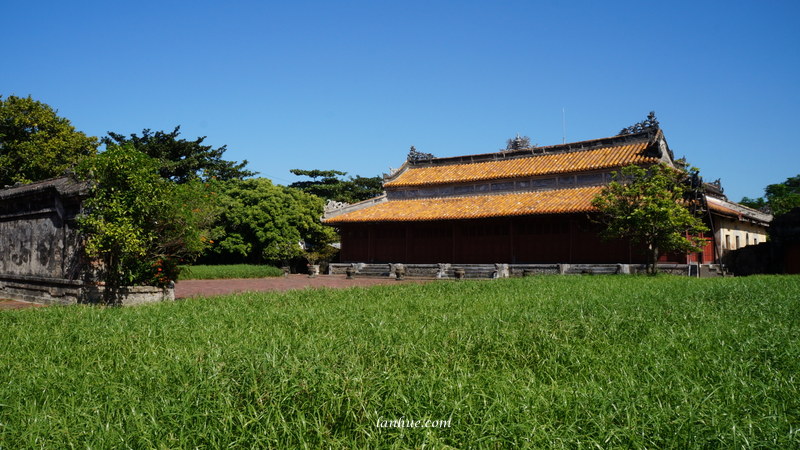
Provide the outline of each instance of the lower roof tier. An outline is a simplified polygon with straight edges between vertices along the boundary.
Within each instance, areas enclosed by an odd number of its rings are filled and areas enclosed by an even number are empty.
[[[410,166],[406,165],[383,184],[387,190],[402,187],[414,187],[493,180],[561,174],[572,174],[580,172],[617,168],[632,164],[651,164],[659,162],[659,158],[647,152],[654,144],[648,140],[589,150],[566,152],[551,154],[530,154],[525,157],[453,164]]]
[[[602,186],[593,186],[580,188],[524,192],[495,195],[413,199],[409,200],[391,200],[369,207],[340,215],[325,220],[326,224],[332,225],[362,222],[393,222],[471,219],[527,215],[589,212],[596,210],[591,203],[594,198],[601,190]]]
[[[591,202],[602,190],[604,186],[589,186],[576,188],[518,192],[489,195],[476,195],[456,197],[438,197],[384,201],[359,209],[330,217],[324,220],[325,224],[334,225],[351,223],[429,221],[491,218],[530,215],[582,213],[597,211]],[[771,215],[731,202],[710,196],[706,196],[709,209],[713,214],[731,217],[767,225],[772,219]]]

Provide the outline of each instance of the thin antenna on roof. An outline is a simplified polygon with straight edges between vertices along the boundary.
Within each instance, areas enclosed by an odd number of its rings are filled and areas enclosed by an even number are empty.
[[[565,113],[565,109],[566,108],[562,107],[562,128],[563,132],[562,139],[562,144],[566,144],[566,124]]]

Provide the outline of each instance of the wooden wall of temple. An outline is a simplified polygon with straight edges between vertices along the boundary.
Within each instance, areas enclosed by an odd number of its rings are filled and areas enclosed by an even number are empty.
[[[341,224],[342,249],[339,259],[343,262],[388,263],[401,262],[413,264],[426,263],[516,263],[644,263],[646,258],[643,252],[623,240],[603,241],[599,235],[601,226],[593,222],[585,215],[528,216],[478,220],[459,220],[455,221]],[[687,263],[685,255],[667,255],[659,259],[664,263]]]

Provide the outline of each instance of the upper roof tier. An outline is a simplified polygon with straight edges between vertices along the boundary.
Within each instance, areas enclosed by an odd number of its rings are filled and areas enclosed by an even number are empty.
[[[623,167],[632,164],[650,164],[660,162],[672,163],[663,135],[660,131],[654,133],[642,133],[553,146],[449,158],[435,158],[419,161],[407,161],[397,172],[386,178],[383,186],[388,190],[398,188],[461,183],[582,172]]]

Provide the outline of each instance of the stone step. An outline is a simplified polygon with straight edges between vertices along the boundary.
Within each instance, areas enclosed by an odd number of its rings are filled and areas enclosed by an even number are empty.
[[[545,274],[619,274],[644,273],[646,267],[642,264],[500,264],[457,264],[441,263],[429,264],[402,264],[405,268],[405,276],[411,278],[441,278],[450,279],[455,278],[455,269],[464,269],[464,278],[490,279],[496,276],[505,277],[520,277],[528,275]],[[354,275],[365,277],[394,277],[392,265],[385,263],[368,264],[362,263],[331,263],[329,267],[329,274],[345,274],[348,268],[354,268],[358,271]],[[679,275],[688,275],[697,276],[696,265],[678,264],[659,264],[659,271]],[[724,266],[706,264],[701,267],[701,276],[731,276]]]
[[[497,269],[493,264],[461,264],[457,265],[452,265],[444,271],[444,278],[455,278],[455,269],[464,269],[464,278],[477,279],[488,279],[493,278]],[[438,278],[440,273],[440,266],[436,264],[418,265],[406,265],[406,277]],[[389,264],[365,264],[360,266],[355,275],[367,277],[388,277],[392,275],[391,269]],[[339,267],[335,268],[338,273],[343,273],[344,268]]]
[[[357,271],[355,275],[364,276],[385,276],[383,277],[389,276],[390,272],[388,267],[386,268],[375,268],[370,267],[366,268],[363,268]]]
[[[732,276],[725,267],[715,264],[705,264],[700,266],[700,270],[699,277],[704,278],[723,277]]]

